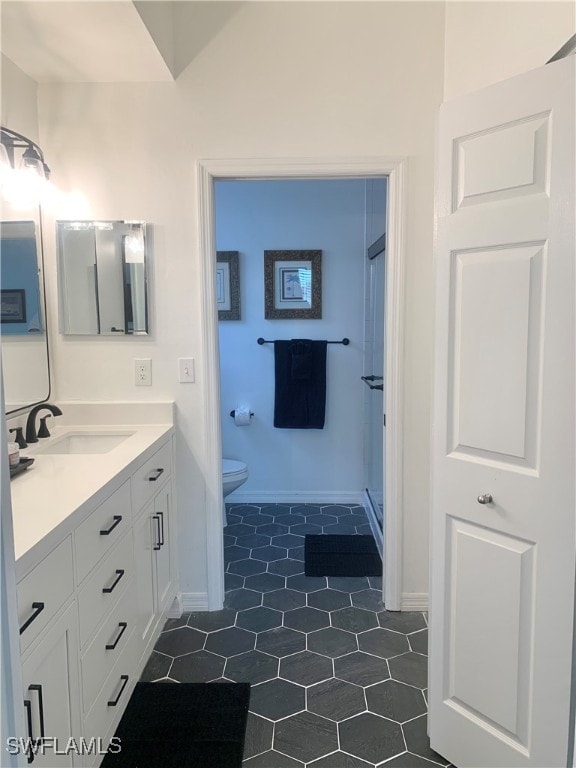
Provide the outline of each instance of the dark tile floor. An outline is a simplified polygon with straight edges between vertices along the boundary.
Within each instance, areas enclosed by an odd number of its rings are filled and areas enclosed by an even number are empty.
[[[167,622],[143,674],[143,680],[173,680],[178,682],[245,681],[252,683],[244,759],[244,768],[371,768],[384,765],[394,768],[421,768],[449,764],[430,748],[426,732],[427,704],[427,625],[425,613],[387,613],[381,602],[381,578],[314,578],[304,576],[303,549],[305,533],[370,533],[365,508],[355,505],[228,505],[228,524],[224,533],[226,572],[226,599],[223,611],[187,614]]]

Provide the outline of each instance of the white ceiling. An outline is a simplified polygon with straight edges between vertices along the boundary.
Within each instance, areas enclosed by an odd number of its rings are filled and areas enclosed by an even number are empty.
[[[240,2],[213,2],[209,0],[144,0],[134,3],[129,0],[3,0],[0,7],[2,24],[1,51],[36,82],[154,82],[174,80],[244,3]]]

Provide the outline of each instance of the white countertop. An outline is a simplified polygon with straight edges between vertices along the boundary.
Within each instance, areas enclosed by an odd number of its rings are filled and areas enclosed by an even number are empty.
[[[173,424],[138,425],[134,424],[92,424],[76,424],[51,428],[51,436],[21,450],[21,455],[36,459],[33,465],[11,480],[12,510],[17,579],[21,578],[60,541],[91,511],[123,483],[137,467],[149,458],[174,430]],[[107,453],[85,454],[46,454],[41,451],[66,433],[133,433]]]

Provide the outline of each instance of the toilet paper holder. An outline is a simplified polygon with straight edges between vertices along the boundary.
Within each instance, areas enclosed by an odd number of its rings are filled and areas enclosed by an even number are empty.
[[[235,417],[236,413],[235,409],[230,412],[230,416],[233,418]],[[254,412],[250,411],[250,417],[252,417],[255,415]]]

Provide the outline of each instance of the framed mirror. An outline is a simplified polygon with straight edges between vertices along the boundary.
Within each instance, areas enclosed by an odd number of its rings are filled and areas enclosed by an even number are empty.
[[[144,222],[106,221],[57,221],[59,307],[60,333],[67,335],[144,335],[149,334],[146,259],[146,226]]]
[[[47,400],[50,395],[49,359],[45,315],[45,302],[40,224],[40,210],[35,206],[20,212],[13,209],[3,201],[2,214],[7,220],[0,221],[0,258],[1,292],[0,328],[5,395],[5,411],[9,414]]]

